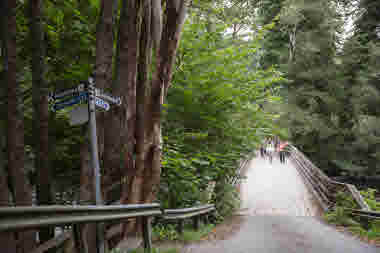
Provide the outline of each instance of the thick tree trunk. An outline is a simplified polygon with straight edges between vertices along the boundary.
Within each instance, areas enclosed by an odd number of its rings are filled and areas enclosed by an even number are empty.
[[[123,148],[123,135],[125,127],[123,127],[121,123],[125,121],[124,112],[125,107],[123,103],[123,106],[112,106],[110,111],[104,115],[104,149],[102,158],[104,170],[104,176],[102,182],[104,192],[109,187],[115,183],[120,182],[123,175],[121,171],[121,155]],[[104,36],[108,37],[104,44],[103,48],[109,53],[103,57],[103,62],[107,64],[107,69],[104,70],[104,77],[105,82],[102,86],[111,88],[112,92],[115,96],[121,96],[121,89],[115,89],[116,84],[118,84],[118,80],[113,80],[112,70],[113,56],[113,45],[114,41],[112,32],[115,25],[116,26],[118,1],[113,0],[112,14],[109,6],[103,11],[104,23]],[[116,56],[116,72],[118,69],[118,55]],[[108,24],[111,17],[112,24]],[[105,194],[105,200],[107,197]],[[118,49],[116,54],[118,54]],[[125,96],[123,100],[125,101]]]
[[[138,203],[142,201],[143,195],[144,170],[145,164],[145,116],[145,108],[146,88],[148,83],[151,54],[151,31],[150,33],[151,25],[151,0],[143,0],[143,16],[141,28],[140,45],[140,52],[138,62],[137,87],[136,110],[136,155],[135,174],[130,183],[128,203]]]
[[[5,150],[6,140],[5,135],[6,137],[5,129],[0,125],[0,207],[11,206],[12,202],[11,197],[11,193],[9,187],[9,181],[8,183],[9,176],[6,170],[7,163],[5,163],[6,159],[6,155],[4,151]],[[0,40],[2,53],[2,68],[4,72],[7,71],[8,62],[8,58],[5,53],[6,51],[4,47],[5,45],[3,38],[3,34],[1,32],[5,23],[5,9],[4,2],[0,2]],[[12,253],[16,252],[16,242],[14,233],[6,233],[2,232],[4,233],[0,233],[0,245],[2,245],[2,252],[7,253]],[[0,95],[3,96],[5,95],[5,87],[1,87]],[[5,115],[7,114],[4,108],[0,110],[0,114]],[[4,116],[0,118],[3,123],[6,119]],[[1,79],[2,83],[6,83],[6,78],[5,80]]]
[[[4,16],[6,22],[3,28],[3,35],[4,47],[7,58],[6,74],[5,72],[7,89],[7,143],[8,169],[11,180],[12,188],[16,205],[32,205],[32,189],[24,169],[25,156],[24,149],[24,128],[22,108],[22,102],[18,96],[20,87],[17,81],[17,63],[16,40],[16,0],[5,1],[7,13]],[[17,251],[24,253],[30,252],[36,245],[36,235],[35,231],[24,232],[18,233],[18,239],[20,243],[19,247]]]
[[[123,8],[127,8],[123,12],[120,23],[119,60],[119,68],[118,72],[119,78],[119,86],[124,86],[123,88],[127,90],[127,93],[125,101],[126,111],[126,121],[128,132],[127,136],[126,159],[126,169],[128,173],[134,171],[134,160],[135,138],[136,103],[136,83],[138,51],[138,47],[140,31],[140,0],[123,1]],[[124,183],[123,190],[123,203],[126,203],[128,198],[128,189]]]
[[[138,61],[141,18],[141,0],[129,0],[123,2],[123,8],[127,8],[123,12],[121,19],[120,26],[119,68],[118,72],[119,78],[119,85],[126,85],[127,90],[126,107],[126,119],[127,129],[125,158],[126,174],[126,180],[123,181],[122,196],[121,202],[124,204],[137,202],[131,202],[131,196],[133,193],[129,192],[129,186],[135,176],[135,142],[136,102],[136,81]],[[133,226],[133,221],[130,226],[123,226],[124,235],[126,235]]]
[[[33,93],[34,117],[34,130],[38,134],[35,139],[35,151],[36,153],[35,166],[37,173],[37,199],[39,205],[48,205],[53,203],[53,199],[51,183],[52,181],[49,163],[49,142],[48,123],[49,119],[48,104],[48,87],[44,77],[45,69],[44,35],[42,21],[42,8],[43,10],[42,0],[30,0],[30,7],[31,31],[32,53],[32,65]],[[40,242],[42,243],[54,237],[54,228],[40,229],[39,236]]]
[[[4,168],[5,164],[3,164],[4,158],[1,153],[1,155],[0,159],[3,159],[1,160],[0,169],[0,207],[9,206],[10,206],[11,202],[10,198],[11,194],[8,187],[8,175],[5,170]],[[15,253],[16,251],[16,243],[14,235],[14,233],[10,233],[0,232],[0,238],[1,252],[4,253]]]
[[[102,89],[109,87],[112,81],[112,74],[113,52],[113,41],[114,43],[113,34],[113,21],[114,5],[118,3],[114,1],[101,0],[101,11],[99,21],[97,28],[96,37],[96,58],[95,77],[96,87]],[[103,113],[97,113],[97,130],[99,150],[100,156],[98,157],[103,157],[105,148],[105,133],[106,115]]]
[[[156,71],[153,78],[152,83],[150,102],[149,110],[150,114],[150,121],[147,129],[153,133],[152,139],[153,141],[149,149],[152,153],[149,157],[150,161],[146,160],[146,166],[152,170],[146,174],[151,176],[144,181],[144,202],[150,202],[154,200],[158,187],[160,179],[161,167],[161,113],[165,95],[170,84],[172,72],[172,67],[174,62],[183,24],[185,19],[186,9],[185,0],[166,0],[166,13],[165,24],[163,28],[162,36],[156,62],[157,62]]]
[[[6,166],[5,159],[5,155],[3,151],[5,147],[5,137],[4,130],[1,125],[0,130],[0,186],[0,207],[4,207],[11,206],[12,201],[11,200],[11,193],[9,189],[8,174],[5,168]],[[14,233],[6,233],[2,232],[0,235],[0,242],[2,253],[16,253],[16,242]],[[5,110],[1,110],[1,115],[5,114]]]

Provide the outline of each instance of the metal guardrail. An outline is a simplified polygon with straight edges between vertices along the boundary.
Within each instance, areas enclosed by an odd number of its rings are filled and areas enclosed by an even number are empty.
[[[84,223],[102,222],[142,217],[142,225],[144,248],[150,250],[151,248],[151,232],[150,217],[158,216],[162,214],[159,204],[151,204],[126,205],[108,206],[48,206],[26,207],[8,207],[0,208],[0,232],[8,232],[19,231],[49,226],[69,224],[73,224],[73,236],[75,243],[76,250],[79,252],[84,252],[84,249],[78,225]],[[67,238],[61,242],[62,244]]]
[[[24,207],[4,207],[0,208],[0,232],[13,232],[50,226],[67,225],[72,225],[73,229],[66,232],[44,243],[32,251],[32,253],[41,253],[53,248],[59,248],[69,240],[73,239],[76,250],[81,253],[85,251],[80,233],[79,224],[90,223],[113,221],[119,221],[127,219],[142,217],[142,225],[144,248],[150,250],[152,246],[151,239],[151,228],[150,217],[158,217],[164,220],[178,220],[179,226],[179,232],[183,233],[183,220],[187,218],[193,218],[195,230],[199,228],[200,217],[215,210],[215,206],[211,204],[188,208],[180,209],[172,209],[160,210],[160,204],[151,204],[121,205],[101,206],[46,206]]]
[[[347,184],[338,182],[331,179],[326,175],[316,166],[301,152],[297,148],[290,144],[288,150],[290,154],[290,158],[293,162],[296,167],[305,180],[306,184],[314,196],[315,196],[323,210],[326,211],[332,208],[335,203],[333,193],[339,190],[344,190],[351,194],[353,198],[356,203],[360,208],[360,210],[347,208],[344,210],[354,215],[355,215],[373,219],[380,219],[380,212],[371,211],[370,208],[355,186],[351,184]]]
[[[190,208],[178,209],[165,209],[162,216],[162,219],[168,221],[176,220],[178,223],[178,232],[182,234],[183,232],[183,227],[184,219],[189,218],[193,218],[193,225],[194,229],[199,229],[199,223],[201,215],[204,215],[215,210],[215,205],[211,204],[208,204],[204,205]],[[206,220],[207,222],[207,216],[205,216]]]

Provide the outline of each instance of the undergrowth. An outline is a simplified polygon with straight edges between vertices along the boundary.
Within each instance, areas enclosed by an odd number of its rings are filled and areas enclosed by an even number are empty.
[[[178,241],[186,243],[200,241],[200,240],[211,232],[215,226],[214,224],[209,224],[201,225],[199,229],[200,230],[194,230],[188,227],[185,227],[183,234],[178,233],[177,229],[176,231],[176,226],[172,224],[167,224],[163,225],[158,225],[154,226],[152,232],[152,236],[154,241]]]
[[[334,224],[338,226],[342,226],[346,228],[354,234],[359,236],[363,239],[369,241],[373,241],[380,244],[380,220],[368,219],[362,217],[349,215],[351,214],[345,210],[346,208],[355,209],[360,209],[356,203],[353,198],[349,193],[345,192],[339,192],[335,195],[336,199],[336,205],[334,209],[328,212],[324,216],[325,220],[330,223]],[[373,211],[380,211],[380,202],[376,201],[375,197],[376,189],[367,189],[360,192],[364,199],[371,209]]]

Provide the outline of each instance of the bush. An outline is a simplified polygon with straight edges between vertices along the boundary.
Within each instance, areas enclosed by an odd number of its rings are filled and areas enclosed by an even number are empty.
[[[326,221],[333,224],[347,227],[349,231],[359,236],[368,240],[380,240],[380,220],[369,220],[356,216],[351,217],[348,212],[345,211],[345,208],[352,208],[357,209],[359,208],[353,198],[349,193],[345,192],[339,192],[335,195],[336,199],[336,205],[334,209],[326,213],[324,217]],[[380,211],[380,203],[376,201],[375,197],[376,189],[369,189],[360,191],[361,194],[366,202],[370,207],[374,211]]]
[[[239,194],[236,188],[237,187],[227,183],[220,183],[216,185],[216,197],[215,195],[216,200],[217,218],[218,220],[222,220],[227,217],[231,216],[240,206],[241,201],[240,198]]]

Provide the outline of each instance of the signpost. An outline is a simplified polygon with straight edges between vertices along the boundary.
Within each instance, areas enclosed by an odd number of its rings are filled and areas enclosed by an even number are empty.
[[[81,84],[74,88],[67,90],[58,92],[50,93],[48,97],[48,100],[51,101],[58,99],[60,99],[74,94],[77,93],[83,92],[85,88],[85,85],[83,84]]]
[[[69,112],[70,120],[70,124],[71,126],[84,124],[85,123],[87,122],[89,118],[88,111],[88,106],[86,105],[82,105],[75,108]]]
[[[107,111],[111,108],[110,107],[109,103],[108,103],[101,99],[97,97],[95,97],[95,105],[104,109]]]
[[[114,103],[118,105],[121,105],[121,98],[119,97],[115,97],[109,94],[105,93],[101,90],[99,89],[95,89],[95,94],[96,96],[104,99],[112,103]]]
[[[94,188],[96,205],[102,205],[101,191],[100,186],[100,169],[98,153],[97,128],[96,125],[96,106],[102,108],[106,111],[110,110],[110,105],[108,102],[121,106],[121,98],[110,95],[99,89],[95,89],[93,78],[90,77],[88,81],[88,85],[81,84],[74,88],[56,93],[49,94],[49,101],[54,101],[55,103],[52,108],[53,112],[83,102],[88,101],[88,108],[78,107],[72,110],[70,114],[70,123],[73,125],[84,123],[88,121],[90,136],[91,158],[91,164],[94,170]],[[102,223],[98,223],[97,229],[98,245],[98,253],[105,253],[104,236],[104,228]],[[56,100],[65,98],[70,96],[72,97],[65,100],[56,102]],[[84,116],[87,111],[87,117]]]
[[[71,98],[60,102],[56,102],[53,107],[52,110],[55,111],[63,109],[69,106],[71,106],[82,102],[88,99],[88,95],[86,92],[82,92],[77,96]]]

